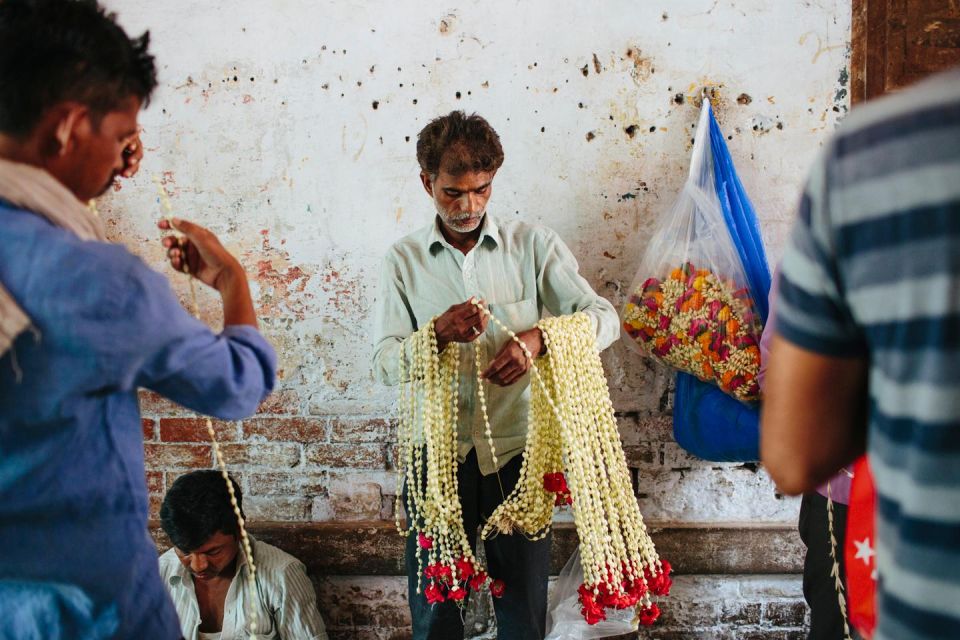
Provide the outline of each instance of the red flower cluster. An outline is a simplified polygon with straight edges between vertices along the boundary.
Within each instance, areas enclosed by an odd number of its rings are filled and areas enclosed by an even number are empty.
[[[651,574],[648,569],[644,569],[644,575],[651,592],[656,595],[665,596],[669,595],[669,592],[672,585],[672,580],[668,575],[673,571],[670,562],[661,560],[662,572],[656,575]]]
[[[453,566],[436,562],[427,565],[424,570],[424,577],[429,581],[424,593],[429,604],[440,603],[448,600],[458,602],[463,602],[467,596],[470,589],[476,591],[482,588],[490,577],[483,571],[478,571],[471,560],[464,556],[454,561]],[[493,580],[490,585],[491,594],[495,597],[501,597],[505,589],[505,585],[502,580]],[[424,548],[424,539],[432,546],[432,540],[420,534],[420,545]],[[454,576],[458,581],[454,585]]]
[[[643,573],[644,577],[625,581],[617,588],[612,585],[612,576],[596,585],[590,586],[583,584],[578,589],[581,613],[588,624],[592,625],[606,619],[605,609],[624,609],[636,606],[644,596],[649,588],[650,592],[657,595],[668,595],[672,581],[669,576],[672,569],[668,561],[662,561],[662,572],[654,576],[645,568]],[[640,611],[640,622],[645,625],[651,625],[660,616],[660,610],[656,603]]]
[[[652,603],[649,607],[642,609],[639,613],[639,621],[642,626],[651,626],[659,618],[661,611],[656,603]]]
[[[564,474],[560,471],[555,473],[548,473],[544,474],[543,484],[546,491],[556,494],[555,501],[555,506],[564,506],[572,504],[572,496],[566,482]]]

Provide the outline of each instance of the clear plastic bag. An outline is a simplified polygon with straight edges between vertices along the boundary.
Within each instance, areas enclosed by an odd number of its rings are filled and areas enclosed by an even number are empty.
[[[549,600],[548,609],[546,640],[589,640],[627,634],[637,631],[639,622],[636,607],[620,610],[607,610],[607,619],[592,625],[588,624],[581,612],[578,589],[583,582],[583,572],[580,559],[579,545],[560,573]]]
[[[760,396],[757,378],[760,363],[759,340],[762,324],[755,305],[756,295],[751,289],[733,237],[726,223],[716,189],[710,134],[710,102],[704,99],[695,138],[688,178],[671,209],[662,216],[639,268],[621,317],[623,336],[632,347],[670,366],[717,385],[725,392],[742,401],[754,401]]]

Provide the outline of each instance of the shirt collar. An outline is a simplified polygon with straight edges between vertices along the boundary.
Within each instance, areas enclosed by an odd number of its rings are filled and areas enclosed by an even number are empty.
[[[480,245],[487,243],[494,247],[499,246],[499,227],[494,217],[487,211],[481,223],[481,233],[477,244]],[[428,238],[428,247],[432,253],[436,250],[438,246],[442,246],[453,249],[452,245],[444,238],[440,228],[441,222],[439,216],[435,216]]]

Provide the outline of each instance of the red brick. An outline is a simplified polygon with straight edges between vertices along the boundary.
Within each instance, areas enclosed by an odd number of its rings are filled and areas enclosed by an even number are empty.
[[[401,453],[401,449],[399,443],[394,443],[387,447],[388,460],[387,461],[387,468],[391,470],[398,470],[400,467],[400,462],[399,458]]]
[[[160,440],[164,442],[209,442],[209,436],[207,428],[207,419],[202,417],[193,417],[189,418],[161,418],[160,423]],[[218,442],[235,442],[238,438],[238,427],[236,423],[217,420],[211,420]]]
[[[185,409],[178,405],[154,392],[142,389],[138,393],[139,404],[141,413],[147,415],[178,415],[184,413]]]
[[[289,389],[275,390],[263,401],[257,411],[258,414],[279,415],[294,415],[300,412],[300,399],[298,394],[295,390]]]
[[[396,424],[392,421],[384,419],[375,419],[337,418],[332,421],[331,442],[337,442],[356,443],[360,442],[375,443],[384,443],[396,440]]]
[[[306,460],[310,463],[321,466],[375,469],[386,469],[386,464],[384,447],[372,445],[318,444],[308,446],[306,450]]]
[[[157,494],[150,494],[148,497],[149,500],[148,505],[148,519],[155,520],[159,519],[159,514],[163,499],[163,495]]]
[[[327,438],[327,428],[325,419],[297,417],[289,418],[256,418],[244,421],[243,426],[244,435],[248,438],[258,436],[274,441],[311,443],[312,442],[325,442]]]
[[[221,452],[228,470],[232,467],[237,465],[279,468],[288,468],[296,466],[300,461],[300,447],[296,444],[248,443],[246,444],[229,444],[221,447]]]
[[[160,471],[146,471],[146,484],[148,492],[152,494],[154,493],[161,494],[164,492],[164,472]]]
[[[249,495],[265,496],[276,495],[299,496],[311,498],[326,495],[329,477],[326,472],[298,473],[249,473]]]
[[[155,427],[156,421],[152,419],[143,418],[141,421],[142,424],[143,436],[144,441],[156,441],[155,434]]]
[[[212,457],[210,445],[190,444],[159,444],[145,443],[145,461],[147,469],[181,469],[210,468]]]

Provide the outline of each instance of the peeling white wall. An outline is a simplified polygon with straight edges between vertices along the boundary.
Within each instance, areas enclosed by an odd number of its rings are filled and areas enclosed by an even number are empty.
[[[377,386],[370,373],[370,318],[380,258],[394,240],[431,220],[432,207],[417,179],[415,136],[429,119],[455,108],[482,113],[501,134],[507,159],[496,180],[490,212],[553,226],[572,247],[588,280],[619,307],[658,215],[667,211],[685,176],[697,109],[692,100],[705,85],[719,94],[716,111],[742,179],[758,211],[771,260],[780,256],[804,174],[847,105],[846,84],[851,9],[849,1],[703,0],[578,2],[547,0],[434,3],[418,1],[346,2],[290,0],[211,2],[107,0],[131,33],[150,28],[162,84],[142,118],[146,154],[140,174],[102,204],[114,236],[157,267],[162,259],[155,222],[160,213],[151,176],[162,175],[178,214],[216,230],[249,270],[264,331],[279,349],[284,401],[295,414],[379,416],[391,414],[395,391]],[[643,507],[648,517],[686,521],[794,521],[796,502],[775,499],[767,476],[728,465],[710,465],[684,456],[669,437],[669,374],[617,344],[605,356],[617,410],[637,413],[623,426],[626,444],[652,448],[652,464],[640,474],[650,491]],[[218,323],[214,296],[203,296],[206,319]]]

